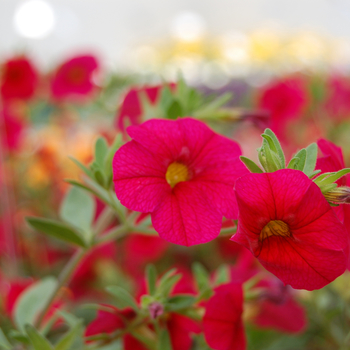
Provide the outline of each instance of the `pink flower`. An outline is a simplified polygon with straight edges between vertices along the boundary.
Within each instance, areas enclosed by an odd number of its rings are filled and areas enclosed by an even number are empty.
[[[251,251],[265,268],[281,279],[284,284],[289,284],[294,288],[311,290],[321,288],[342,274],[346,268],[348,243],[347,231],[341,223],[316,184],[300,171],[289,169],[284,169],[272,173],[254,174],[247,175],[237,180],[235,188],[239,210],[238,228],[237,232],[231,239],[243,245]]]
[[[83,97],[91,93],[96,85],[92,82],[93,74],[99,69],[99,64],[96,58],[90,55],[86,55],[82,56],[77,56],[63,63],[57,70],[51,82],[51,91],[54,98],[59,99],[73,97]]]
[[[141,103],[140,98],[140,94],[143,93],[148,97],[150,103],[154,105],[157,104],[163,85],[157,85],[155,86],[147,86],[140,88],[133,88],[129,90],[125,96],[122,104],[120,108],[116,117],[116,125],[119,130],[124,131],[125,129],[125,124],[136,125],[142,123],[141,117],[143,112]],[[175,84],[169,84],[170,89],[175,89]]]
[[[258,107],[270,111],[271,115],[271,129],[280,137],[284,136],[286,124],[289,120],[297,118],[307,103],[307,93],[304,82],[299,78],[286,78],[279,81],[274,81],[262,90],[258,100]]]
[[[124,206],[132,210],[151,214],[152,222],[155,229],[161,237],[170,242],[188,246],[207,242],[217,237],[220,231],[223,216],[233,219],[237,217],[237,205],[232,188],[237,178],[248,172],[239,158],[241,152],[238,144],[233,141],[214,133],[202,122],[189,118],[182,118],[174,121],[168,120],[150,120],[138,126],[129,127],[127,131],[133,140],[124,145],[116,152],[113,162],[114,179],[116,195]]]
[[[3,68],[2,66],[3,71],[1,79],[1,95],[4,100],[12,99],[16,98],[25,100],[29,99],[33,96],[37,86],[38,80],[38,73],[32,62],[26,57],[20,56],[11,59],[4,63]]]
[[[204,335],[207,342],[210,347],[216,350],[242,350],[246,349],[246,341],[243,323],[242,321],[243,305],[243,296],[242,287],[240,284],[230,283],[219,286],[216,288],[214,296],[207,302],[205,314],[203,320]]]

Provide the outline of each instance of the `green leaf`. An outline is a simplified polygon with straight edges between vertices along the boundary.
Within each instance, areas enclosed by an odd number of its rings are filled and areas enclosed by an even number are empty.
[[[159,104],[165,116],[166,113],[167,114],[168,109],[171,104],[173,100],[173,95],[169,86],[166,85],[162,87],[159,102],[160,100]]]
[[[191,306],[195,303],[196,299],[195,297],[188,295],[183,295],[179,294],[177,295],[169,298],[166,303],[166,309],[169,311],[175,311],[187,308]]]
[[[346,168],[334,173],[321,181],[320,184],[321,186],[333,183],[342,177],[350,173],[350,168]]]
[[[82,322],[77,323],[72,329],[63,336],[55,346],[55,350],[70,350],[76,338],[80,336],[82,332]]]
[[[305,165],[306,159],[306,149],[302,149],[293,157],[299,158],[299,160],[295,167],[293,167],[297,170],[303,171]]]
[[[336,188],[337,186],[337,184],[336,183],[332,183],[330,184],[324,184],[320,186],[319,186],[321,190],[322,193],[324,194]]]
[[[76,159],[72,157],[68,157],[87,175],[87,176],[91,178],[93,178],[93,174],[91,170],[84,165]]]
[[[313,143],[306,147],[306,159],[305,164],[303,170],[304,173],[309,176],[313,173],[316,165],[317,156],[317,152],[318,148],[316,143]]]
[[[80,235],[71,228],[64,224],[60,222],[48,219],[33,217],[27,217],[26,220],[31,226],[37,230],[56,238],[66,242],[74,244],[83,247],[87,247],[85,242]]]
[[[108,176],[113,173],[112,168],[112,164],[113,158],[117,150],[122,146],[123,142],[122,133],[118,133],[120,134],[117,134],[114,140],[112,145],[109,149],[107,154],[105,158],[105,165],[104,167],[106,175]]]
[[[311,179],[315,176],[319,174],[321,171],[322,170],[317,170],[313,171],[310,175],[309,173],[309,178]]]
[[[14,319],[15,323],[20,331],[25,332],[25,324],[33,324],[38,316],[43,310],[43,309],[49,300],[57,285],[56,279],[52,277],[47,277],[35,283],[25,290],[18,298],[15,305],[14,314]]]
[[[201,109],[209,110],[213,110],[213,111],[220,108],[221,107],[232,99],[232,93],[228,92],[219,96],[212,101],[202,107]]]
[[[272,130],[267,128],[266,130],[265,128],[264,134],[268,135],[273,141],[277,153],[279,157],[281,162],[282,168],[285,168],[286,165],[284,153],[279,141],[275,134],[274,134]]]
[[[117,308],[122,309],[126,307],[130,307],[134,309],[137,312],[139,308],[135,300],[129,292],[128,292],[124,289],[118,286],[110,286],[106,288],[107,291],[116,298],[115,303],[117,307]]]
[[[160,333],[158,346],[157,349],[158,350],[171,350],[173,349],[172,346],[169,332],[165,329],[162,329]]]
[[[76,326],[77,324],[81,322],[81,319],[70,313],[66,311],[62,310],[58,310],[57,313],[58,314],[62,317],[69,327],[72,328]]]
[[[268,146],[270,149],[272,151],[277,153],[277,149],[276,148],[273,140],[270,136],[266,134],[262,134],[261,136],[267,141]]]
[[[180,274],[175,274],[165,279],[160,283],[159,284],[158,289],[158,293],[166,297],[169,295],[176,284],[181,278],[183,276]]]
[[[62,220],[86,232],[90,232],[92,224],[94,219],[96,206],[93,198],[87,193],[81,189],[73,187],[65,196],[60,208],[60,216]]]
[[[192,266],[193,273],[195,278],[198,290],[201,291],[205,289],[209,288],[209,274],[201,264],[197,262],[195,262]]]
[[[240,159],[245,165],[248,169],[250,171],[253,173],[263,173],[263,171],[255,162],[248,158],[243,156],[240,156]]]
[[[102,169],[104,169],[105,159],[108,152],[108,145],[106,139],[103,137],[99,137],[96,142],[95,145],[95,161],[99,166]]]
[[[300,159],[300,158],[294,156],[290,161],[287,167],[289,169],[296,169],[297,166]]]
[[[16,330],[12,329],[13,330],[10,330],[8,335],[9,335],[10,338],[22,343],[28,345],[30,344],[30,340],[29,340],[28,336]]]
[[[109,202],[109,200],[105,194],[98,192],[98,191],[87,186],[75,180],[71,179],[65,179],[64,181],[76,187],[84,190],[91,193],[102,200],[103,201],[107,203]],[[104,193],[106,193],[106,190],[101,187],[101,191],[102,189]]]
[[[95,169],[94,172],[94,177],[98,184],[102,186],[103,187],[105,187],[106,183],[105,178],[103,174],[100,169]]]
[[[176,100],[173,100],[167,110],[167,118],[170,119],[176,119],[183,116],[183,112],[181,104]]]
[[[2,348],[6,350],[11,350],[13,347],[12,346],[3,332],[1,328],[0,329],[0,348]]]
[[[24,327],[28,335],[35,350],[53,350],[52,346],[47,339],[40,334],[34,327],[28,324]]]
[[[230,274],[229,267],[225,264],[224,264],[220,266],[219,267],[215,272],[214,277],[214,282],[216,286],[219,285],[226,283],[230,281]]]
[[[155,295],[156,290],[157,272],[155,266],[152,264],[148,264],[146,268],[146,276],[148,293],[153,296],[154,295]]]

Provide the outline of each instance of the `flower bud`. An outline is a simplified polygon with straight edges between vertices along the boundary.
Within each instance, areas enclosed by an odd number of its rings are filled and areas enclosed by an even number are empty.
[[[155,319],[162,315],[164,312],[164,308],[162,304],[158,302],[154,301],[156,302],[151,303],[148,308],[149,310],[150,315],[152,319]]]
[[[325,198],[330,202],[337,204],[350,204],[350,187],[346,186],[340,186],[324,194]]]

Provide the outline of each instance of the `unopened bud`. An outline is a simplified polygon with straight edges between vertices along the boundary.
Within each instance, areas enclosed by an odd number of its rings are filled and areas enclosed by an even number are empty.
[[[327,201],[337,204],[350,204],[350,187],[346,186],[340,186],[324,194],[325,197]]]
[[[164,312],[164,308],[162,304],[158,302],[154,302],[150,304],[148,308],[149,310],[150,315],[152,319],[155,319],[162,315]]]

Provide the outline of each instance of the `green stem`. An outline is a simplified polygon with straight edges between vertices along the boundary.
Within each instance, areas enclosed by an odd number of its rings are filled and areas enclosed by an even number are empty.
[[[237,226],[233,227],[225,228],[221,229],[220,234],[220,236],[227,236],[235,234],[237,230]]]
[[[35,323],[35,327],[38,328],[42,324],[43,320],[50,308],[56,296],[62,287],[67,283],[68,283],[81,259],[84,257],[86,250],[81,248],[75,252],[75,253],[61,272],[58,278],[57,285],[55,289],[47,302]]]

